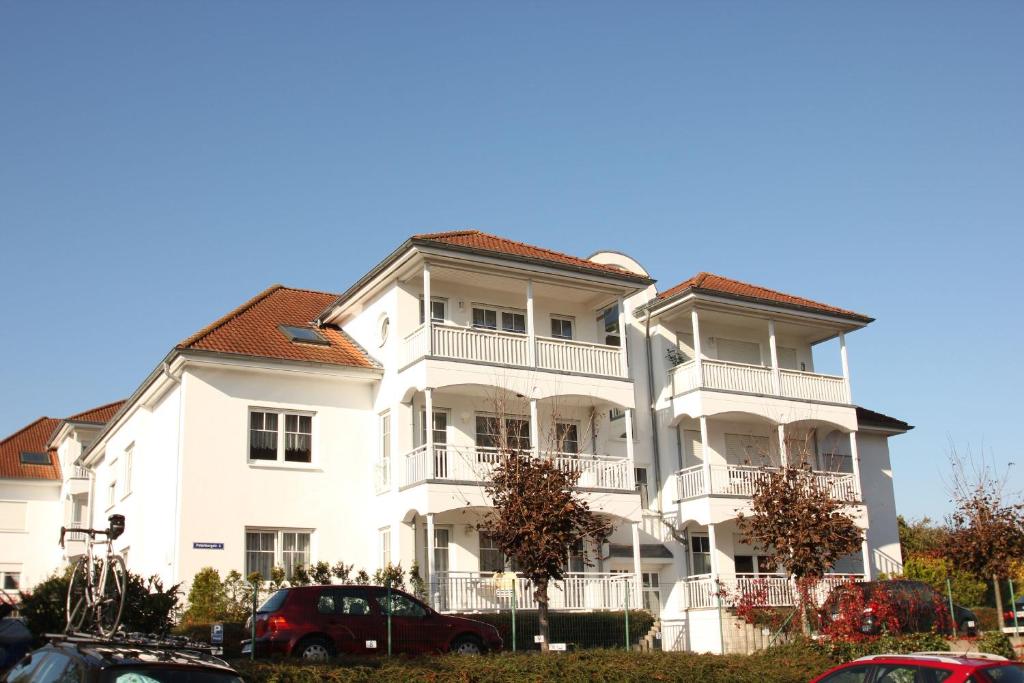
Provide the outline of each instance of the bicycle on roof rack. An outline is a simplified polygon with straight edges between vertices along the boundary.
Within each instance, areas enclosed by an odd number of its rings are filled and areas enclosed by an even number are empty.
[[[69,582],[66,606],[66,634],[93,630],[102,636],[108,637],[116,633],[121,621],[127,587],[128,575],[123,557],[112,550],[112,544],[125,530],[125,517],[115,513],[108,518],[109,525],[107,529],[87,529],[61,527],[60,546],[65,547],[66,533],[81,534],[85,535],[85,552],[75,564]],[[94,555],[94,546],[106,546],[106,553],[99,558]],[[96,535],[105,536],[105,540],[97,541]]]

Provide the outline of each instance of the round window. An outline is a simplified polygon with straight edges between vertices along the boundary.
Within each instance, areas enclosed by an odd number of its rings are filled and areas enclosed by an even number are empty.
[[[379,325],[380,345],[383,346],[387,340],[389,331],[390,322],[388,317],[385,315],[381,317]]]

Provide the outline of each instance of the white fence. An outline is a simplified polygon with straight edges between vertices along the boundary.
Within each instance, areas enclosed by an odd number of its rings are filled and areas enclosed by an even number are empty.
[[[491,572],[449,571],[437,572],[431,586],[432,598],[438,610],[451,612],[506,611],[511,609],[515,599],[515,609],[538,609],[533,586],[529,579],[517,575],[513,588],[503,588]],[[566,574],[564,580],[551,582],[548,590],[549,608],[553,610],[622,610],[628,604],[631,610],[642,607],[637,592],[636,574],[630,573],[572,572]]]
[[[435,323],[421,325],[404,339],[400,360],[403,367],[427,355],[442,358],[524,367],[532,367],[567,372],[616,377],[624,376],[621,347],[537,336],[534,353],[530,353],[529,338],[526,334]]]
[[[850,404],[850,396],[844,377],[791,370],[779,369],[779,388],[776,392],[772,369],[764,366],[706,359],[702,359],[700,374],[695,361],[689,361],[672,369],[671,376],[673,395],[677,396],[692,390],[701,388],[766,395],[777,395],[782,397],[842,404]]]
[[[771,474],[776,468],[741,465],[712,465],[710,469],[711,477],[711,494],[750,497],[754,495],[758,482]],[[832,472],[814,472],[814,478],[817,485],[826,489],[833,498],[842,501],[856,501],[858,497],[854,478],[852,474]],[[707,495],[707,488],[702,465],[696,465],[676,472],[678,497],[681,501]]]
[[[421,446],[406,454],[404,487],[428,481],[441,481],[482,484],[490,481],[492,471],[502,457],[497,449],[471,446],[456,446],[445,444],[434,444],[432,457],[425,446]],[[561,470],[578,474],[577,487],[590,488],[631,491],[635,488],[632,469],[626,459],[586,454],[544,453],[542,457],[550,457]]]
[[[797,588],[789,577],[777,574],[732,574],[719,576],[717,582],[709,575],[692,576],[681,581],[681,609],[700,609],[721,607],[734,607],[745,597],[750,603],[759,607],[786,607],[796,605]],[[850,581],[862,580],[862,575],[840,574],[828,574],[812,589],[812,598],[819,607],[833,589]]]

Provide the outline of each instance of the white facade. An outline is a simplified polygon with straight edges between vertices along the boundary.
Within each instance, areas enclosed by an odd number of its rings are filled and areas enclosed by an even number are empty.
[[[784,460],[793,432],[813,434],[812,467],[854,509],[867,532],[863,552],[836,571],[872,575],[901,566],[887,440],[899,428],[860,429],[849,378],[814,374],[813,345],[864,326],[851,318],[700,293],[661,300],[637,263],[608,251],[592,259],[632,271],[623,275],[413,243],[395,253],[325,311],[317,323],[338,326],[374,360],[375,367],[353,367],[218,353],[172,352],[86,450],[79,463],[91,469],[88,511],[95,526],[115,512],[127,516],[127,530],[118,542],[134,572],[186,583],[202,566],[230,572],[338,560],[372,572],[388,561],[407,569],[416,561],[438,609],[457,611],[504,609],[510,604],[490,579],[503,560],[476,527],[489,506],[482,486],[494,461],[495,420],[501,418],[521,446],[579,473],[579,488],[594,508],[617,525],[608,545],[584,549],[592,564],[568,557],[570,573],[552,601],[563,609],[615,609],[642,604],[659,612],[676,647],[720,651],[718,612],[705,589],[715,581],[740,587],[749,576],[772,576],[757,550],[740,544],[734,523],[760,470]],[[520,608],[530,608],[530,592],[522,579],[516,593]],[[287,461],[292,447],[306,463]]]
[[[59,503],[60,482],[48,480],[0,479],[0,590],[15,596],[17,588],[32,586],[46,578],[58,564],[60,556],[55,530],[59,531],[62,515]]]

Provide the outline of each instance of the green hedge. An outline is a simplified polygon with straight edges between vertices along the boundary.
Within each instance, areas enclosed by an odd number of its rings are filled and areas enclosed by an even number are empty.
[[[573,653],[507,653],[477,657],[450,655],[413,658],[396,658],[318,666],[312,666],[286,662],[258,662],[253,664],[245,660],[232,662],[248,683],[310,683],[325,681],[339,683],[429,681],[433,683],[495,683],[527,681],[549,683],[587,681],[598,683],[616,682],[635,683],[654,681],[669,683],[804,683],[829,668],[833,663],[822,654],[808,647],[785,648],[754,655],[710,655],[656,652],[646,653],[609,650],[591,650]]]
[[[549,614],[550,643],[565,643],[569,649],[625,648],[625,612],[553,612]],[[534,636],[540,633],[537,611],[520,611],[516,613],[517,650],[539,650],[539,645],[534,643]],[[506,650],[512,650],[512,617],[510,612],[495,613],[477,613],[457,615],[494,625],[501,635]],[[641,610],[629,610],[630,644],[636,644],[652,627],[654,619],[649,612]]]

